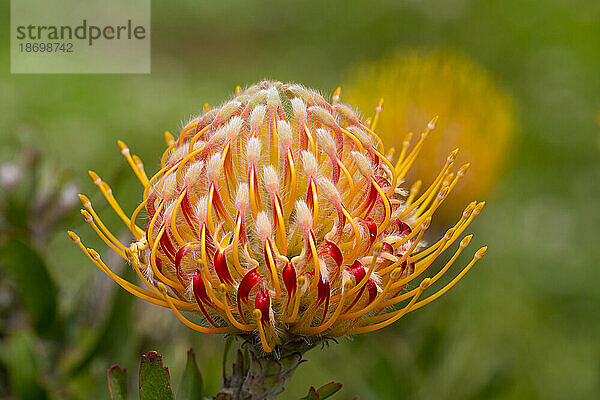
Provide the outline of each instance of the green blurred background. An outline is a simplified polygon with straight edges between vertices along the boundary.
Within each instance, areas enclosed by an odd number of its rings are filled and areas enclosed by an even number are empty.
[[[345,384],[339,398],[388,399],[595,399],[600,397],[600,280],[598,235],[600,222],[600,129],[596,120],[600,103],[600,2],[594,0],[500,1],[441,0],[298,1],[152,2],[152,73],[148,75],[10,75],[9,70],[9,1],[1,1],[0,162],[18,158],[23,148],[37,147],[47,175],[74,182],[103,208],[86,171],[92,168],[111,184],[125,209],[131,211],[140,199],[140,188],[118,151],[116,139],[121,138],[144,160],[147,172],[155,171],[164,146],[163,131],[178,132],[182,122],[200,112],[205,101],[213,105],[229,96],[238,83],[243,86],[265,78],[300,82],[330,95],[355,66],[403,49],[455,49],[484,66],[513,97],[519,128],[504,175],[498,177],[483,213],[469,230],[476,234],[473,246],[488,244],[487,256],[446,296],[385,330],[341,341],[325,350],[312,350],[282,399],[299,398],[309,386],[336,380]],[[106,368],[115,362],[128,368],[134,377],[140,353],[155,349],[164,355],[176,385],[183,371],[187,347],[195,349],[210,390],[218,390],[222,338],[195,334],[182,326],[170,312],[141,303],[114,286],[70,241],[62,228],[69,225],[92,247],[105,249],[75,210],[34,244],[55,285],[50,289],[40,274],[30,285],[40,288],[45,306],[56,296],[54,328],[41,328],[16,311],[37,300],[21,299],[19,271],[0,271],[0,398],[107,399]],[[118,226],[116,218],[105,218],[109,225]]]

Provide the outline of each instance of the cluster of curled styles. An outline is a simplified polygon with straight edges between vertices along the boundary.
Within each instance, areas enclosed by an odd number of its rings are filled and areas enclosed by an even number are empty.
[[[403,180],[436,122],[431,121],[412,148],[409,133],[394,162],[394,150],[386,152],[374,131],[383,103],[378,104],[373,121],[360,119],[349,106],[339,102],[340,90],[336,90],[330,103],[317,92],[297,84],[266,81],[236,92],[233,98],[215,109],[205,105],[203,114],[187,123],[176,140],[166,132],[167,149],[162,157],[160,170],[148,180],[140,159],[132,155],[126,144],[119,142],[120,149],[143,186],[143,201],[129,217],[116,202],[110,187],[91,171],[90,176],[136,239],[128,247],[119,242],[99,218],[88,198],[81,195],[84,218],[111,249],[130,263],[145,287],[129,282],[112,272],[95,250],[85,247],[72,231],[70,236],[96,265],[130,293],[159,306],[169,307],[184,324],[200,332],[244,335],[257,338],[266,352],[302,337],[315,340],[373,331],[387,326],[445,293],[485,254],[484,246],[457,276],[438,291],[426,297],[421,294],[445,274],[471,239],[471,235],[464,237],[448,262],[433,277],[420,278],[437,257],[454,243],[482,208],[484,203],[469,203],[457,223],[439,240],[426,248],[421,240],[435,212],[467,170],[467,164],[452,172],[456,151],[452,152],[431,185],[420,194],[420,180],[407,190],[402,188]],[[148,213],[144,229],[135,223],[143,209]]]

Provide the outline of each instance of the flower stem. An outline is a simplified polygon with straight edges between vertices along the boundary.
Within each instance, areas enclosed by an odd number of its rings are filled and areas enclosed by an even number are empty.
[[[254,343],[250,340],[246,340],[237,348],[236,359],[232,364],[230,373],[227,372],[227,358],[233,346],[233,338],[229,337],[224,347],[223,366],[223,377],[221,390],[214,398],[214,400],[275,400],[279,394],[283,392],[286,386],[293,376],[298,366],[304,362],[303,354],[314,347],[316,343],[308,343],[303,340],[298,340],[294,342],[288,342],[285,346],[279,347],[272,353],[264,353],[259,343]]]

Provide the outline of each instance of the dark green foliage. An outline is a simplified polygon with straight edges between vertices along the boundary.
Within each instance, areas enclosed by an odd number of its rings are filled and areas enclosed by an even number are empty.
[[[311,386],[307,395],[301,399],[299,400],[319,400],[319,395],[314,387]]]
[[[108,369],[107,374],[108,383],[111,400],[127,400],[127,376],[125,368],[120,368],[118,365],[114,365]]]
[[[9,336],[6,341],[0,342],[0,361],[8,372],[9,380],[9,384],[16,397],[21,400],[44,400],[48,398],[47,392],[39,378],[37,349],[35,347],[36,343],[33,333],[26,331],[19,331]]]
[[[232,364],[231,375],[224,371],[223,382],[220,392],[213,398],[219,400],[274,400],[284,391],[286,385],[298,366],[304,361],[300,353],[294,352],[284,355],[279,358],[273,354],[268,355],[262,354],[261,350],[253,348],[249,343],[244,343],[236,352],[237,356],[236,361]],[[174,400],[173,389],[168,369],[162,362],[162,356],[154,350],[141,357],[139,373],[139,394],[140,400]],[[187,355],[187,363],[177,395],[177,400],[201,400],[205,399],[203,378],[195,358],[194,350],[189,349]],[[109,392],[112,400],[125,400],[127,395],[127,385],[126,370],[114,365],[107,370]],[[299,400],[323,400],[332,396],[342,388],[342,384],[335,382],[331,382],[316,389],[312,386],[307,395]],[[231,348],[234,341],[230,341],[225,347],[223,362],[227,360],[226,354]]]
[[[333,382],[324,385],[317,389],[311,386],[307,395],[299,400],[323,400],[328,398],[332,396],[339,391],[342,387],[342,383]]]
[[[322,400],[328,398],[338,392],[342,388],[342,384],[337,382],[331,382],[329,383],[324,385],[320,387],[317,391],[317,392],[319,396],[319,400]]]
[[[194,351],[190,348],[187,354],[187,360],[186,367],[177,395],[178,399],[201,399],[203,395],[204,385],[201,372],[197,364]]]
[[[132,309],[135,299],[130,294],[120,287],[115,287],[108,312],[101,324],[95,331],[93,340],[86,347],[82,349],[80,357],[70,365],[70,374],[74,374],[78,373],[88,365],[95,355],[102,354],[108,354],[113,357],[123,358],[127,355],[121,353],[126,351],[130,351],[132,347]],[[127,269],[123,274],[124,279],[133,279],[135,274],[131,269]],[[113,343],[121,343],[121,346],[115,347]]]
[[[162,365],[162,356],[156,352],[152,351],[141,357],[139,373],[139,394],[140,400],[173,400],[174,396],[169,374],[168,367]]]
[[[17,238],[11,238],[0,244],[0,267],[6,269],[14,278],[17,284],[20,298],[35,330],[42,335],[51,333],[56,327],[57,312],[56,287],[49,273],[45,262],[39,254],[28,244]]]
[[[30,210],[35,193],[36,187],[36,182],[38,178],[37,163],[37,156],[36,159],[32,159],[27,163],[30,168],[24,169],[26,172],[16,187],[8,192],[5,199],[5,214],[7,222],[11,225],[13,230],[20,231],[27,231],[30,215]]]

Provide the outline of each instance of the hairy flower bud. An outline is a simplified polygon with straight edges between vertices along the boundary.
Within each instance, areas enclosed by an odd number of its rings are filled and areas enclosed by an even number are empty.
[[[86,220],[109,246],[132,265],[145,287],[139,286],[114,274],[94,250],[86,248],[72,231],[68,234],[91,260],[127,291],[156,305],[170,308],[183,323],[200,332],[253,335],[266,351],[311,337],[315,343],[323,338],[373,331],[384,327],[438,297],[455,284],[456,280],[419,302],[420,295],[446,272],[469,241],[464,241],[449,262],[429,281],[420,277],[441,253],[455,242],[484,204],[471,203],[457,223],[438,241],[426,248],[421,239],[435,212],[465,172],[452,173],[454,151],[430,186],[418,197],[419,184],[409,191],[402,188],[403,179],[424,143],[420,142],[394,162],[386,157],[383,145],[368,123],[360,119],[349,106],[331,105],[316,91],[294,84],[265,81],[237,93],[233,99],[193,120],[182,131],[177,141],[167,134],[167,147],[159,170],[149,179],[129,151],[123,152],[143,187],[143,200],[131,215],[123,211],[106,183],[95,173],[89,174],[135,239],[126,247],[103,224],[86,196],[82,196]],[[458,276],[462,276],[484,252],[479,252]],[[148,214],[141,228],[137,223],[143,209]],[[192,322],[183,312],[196,313],[199,323]],[[413,281],[412,290],[404,290]],[[352,128],[342,121],[352,121]]]

